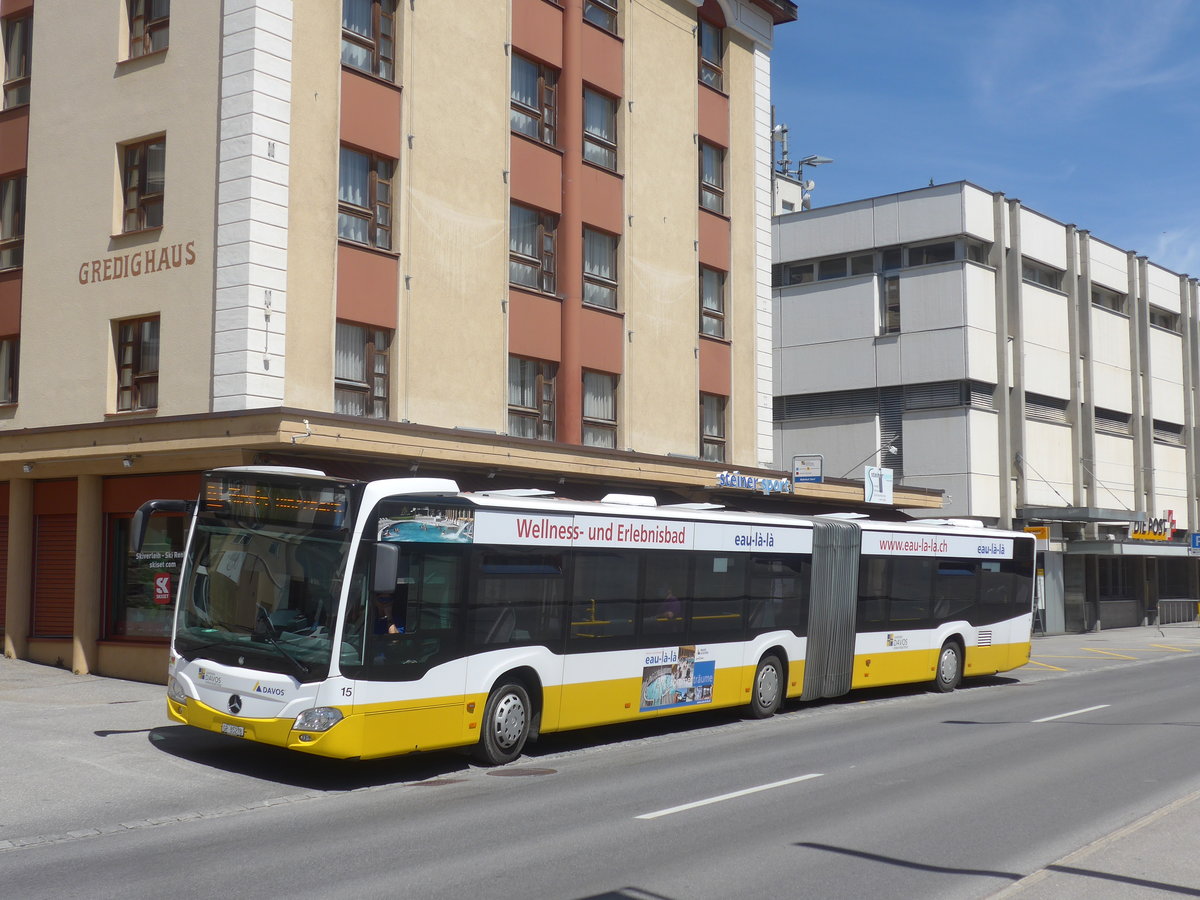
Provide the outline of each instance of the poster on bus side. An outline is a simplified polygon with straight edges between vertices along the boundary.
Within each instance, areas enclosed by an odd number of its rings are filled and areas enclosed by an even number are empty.
[[[702,658],[708,655],[706,650],[692,645],[660,650],[647,654],[642,672],[639,711],[646,712],[712,703],[715,677],[715,660]]]

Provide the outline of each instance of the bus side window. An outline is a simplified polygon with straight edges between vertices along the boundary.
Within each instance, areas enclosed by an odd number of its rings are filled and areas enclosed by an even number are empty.
[[[858,603],[856,629],[859,633],[882,630],[888,622],[887,597],[889,567],[889,558],[880,556],[862,556],[860,560],[858,584]]]
[[[639,567],[637,554],[626,551],[578,551],[574,561],[573,586],[570,610],[569,640],[577,649],[588,650],[631,645],[635,627],[635,614]]]
[[[751,635],[777,629],[788,629],[801,636],[805,635],[808,619],[808,604],[811,581],[811,558],[788,557],[784,558],[752,557],[749,566],[750,582],[747,626]]]
[[[899,629],[912,629],[926,627],[930,617],[930,596],[935,560],[924,558],[894,558],[892,563],[889,620],[892,627]]]
[[[983,561],[980,577],[978,624],[994,624],[1028,611],[1028,609],[1017,610],[1015,606],[1018,594],[1022,593],[1018,588],[1016,576],[1000,561]],[[1028,593],[1023,595],[1028,603]]]
[[[639,614],[644,642],[651,646],[663,639],[677,639],[683,636],[687,603],[689,558],[688,554],[668,551],[651,551],[645,554],[641,594],[639,601]]]
[[[478,550],[474,553],[476,579],[469,609],[468,631],[473,646],[486,647],[508,644],[542,643],[558,648],[562,637],[564,586],[561,554],[505,548]]]
[[[742,638],[744,623],[744,599],[746,595],[746,569],[744,557],[719,554],[701,553],[694,557],[691,614],[692,632],[696,641],[737,640]]]
[[[977,574],[977,563],[960,560],[944,560],[939,562],[934,584],[934,619],[938,622],[962,618],[973,619],[973,609],[980,583]],[[984,562],[985,570],[990,563]]]

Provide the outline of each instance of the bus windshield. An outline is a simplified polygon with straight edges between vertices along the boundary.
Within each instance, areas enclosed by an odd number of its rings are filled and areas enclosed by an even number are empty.
[[[184,568],[176,612],[174,651],[187,660],[204,658],[230,665],[289,674],[304,682],[318,681],[328,676],[336,612],[350,544],[345,526],[346,494],[334,488],[298,491],[281,485],[212,476],[206,482]],[[322,519],[303,509],[305,502],[322,504]],[[340,507],[341,515],[325,517],[326,508]],[[254,496],[257,502],[246,505],[245,496]],[[288,512],[299,504],[300,512]]]

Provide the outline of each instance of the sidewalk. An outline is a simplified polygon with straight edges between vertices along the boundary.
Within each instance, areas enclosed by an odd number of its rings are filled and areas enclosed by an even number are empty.
[[[1200,897],[1200,859],[1188,849],[1193,845],[1193,836],[1200,832],[1200,792],[1194,792],[1068,855],[996,894],[992,898],[1018,898],[1022,900],[1102,900],[1108,898],[1171,896]]]

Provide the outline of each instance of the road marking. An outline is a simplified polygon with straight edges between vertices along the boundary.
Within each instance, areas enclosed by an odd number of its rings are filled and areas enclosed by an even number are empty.
[[[1035,660],[1031,659],[1028,664],[1041,666],[1047,669],[1058,671],[1067,671],[1067,669],[1061,667],[1055,666]]]
[[[1150,645],[1153,647],[1161,650],[1165,652],[1170,652],[1187,653],[1192,652],[1190,649],[1175,647],[1163,644],[1165,645]]]
[[[748,795],[822,777],[823,773],[813,773],[797,777],[729,793],[637,816],[634,818],[642,820],[649,820]]]
[[[1129,656],[1097,648],[1089,648],[1085,647],[1080,649],[1093,653],[1102,654],[1114,658],[1129,660],[1137,660],[1137,657]]]
[[[1046,717],[1035,720],[1031,720],[1033,724],[1042,723],[1064,718],[1079,715],[1109,707],[1108,703],[1087,708]]]

